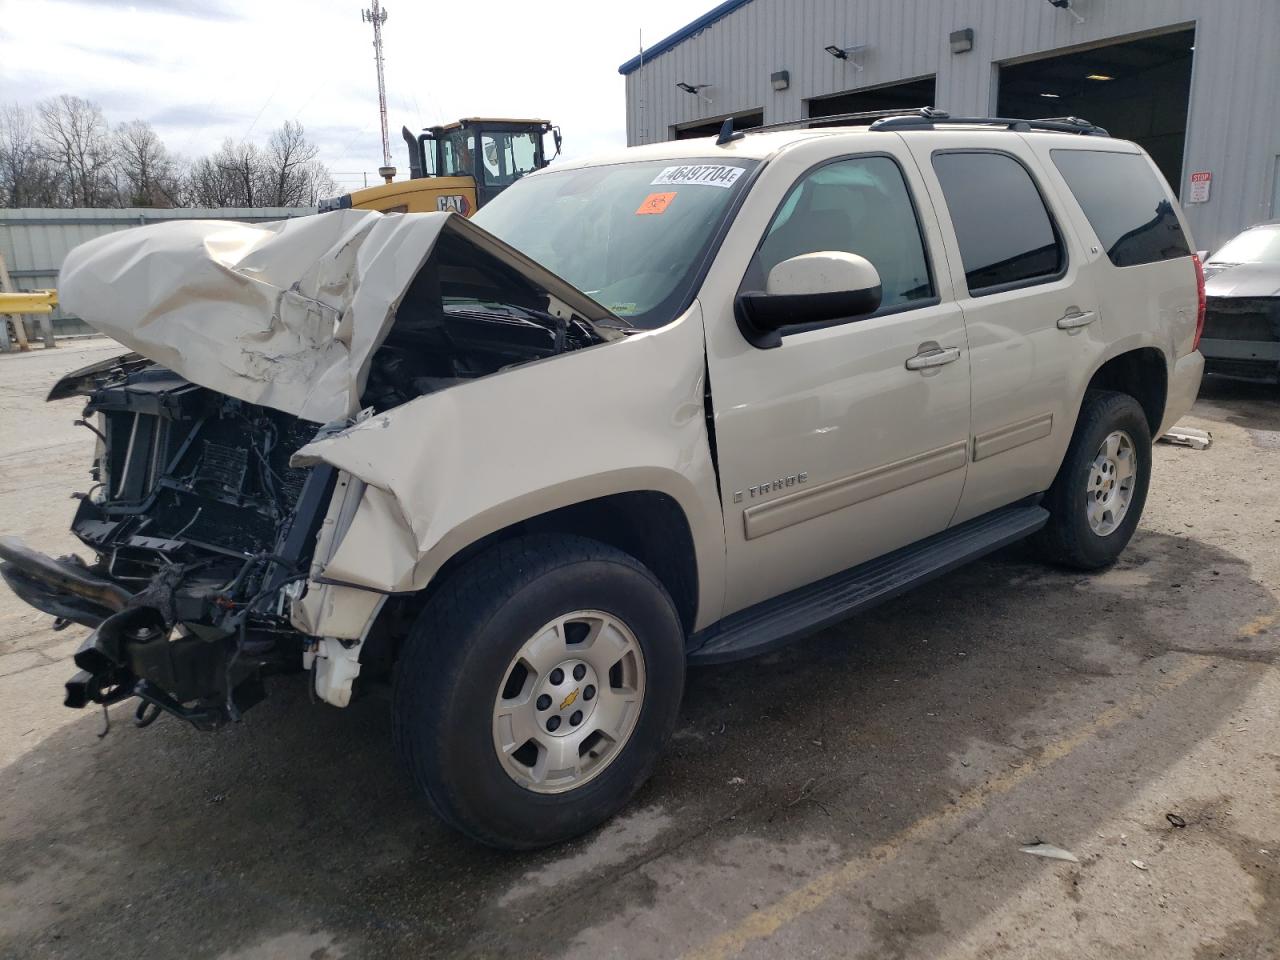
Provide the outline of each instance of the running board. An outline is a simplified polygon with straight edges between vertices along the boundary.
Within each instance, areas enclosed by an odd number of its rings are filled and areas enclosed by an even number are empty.
[[[701,665],[727,662],[755,656],[817,631],[899,595],[916,586],[1038,531],[1049,520],[1049,512],[1040,506],[1016,506],[996,510],[924,540],[734,614],[691,638],[690,663]]]

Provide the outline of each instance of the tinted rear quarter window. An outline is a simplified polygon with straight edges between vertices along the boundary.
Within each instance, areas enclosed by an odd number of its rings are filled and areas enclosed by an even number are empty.
[[[1052,150],[1053,161],[1077,200],[1112,263],[1118,267],[1132,266],[1189,256],[1191,252],[1165,185],[1143,155],[1081,150]]]
[[[1053,279],[1060,276],[1065,266],[1065,252],[1042,197],[1025,166],[1011,156],[1002,153],[967,151],[935,153],[932,160],[956,233],[970,295],[980,296]]]

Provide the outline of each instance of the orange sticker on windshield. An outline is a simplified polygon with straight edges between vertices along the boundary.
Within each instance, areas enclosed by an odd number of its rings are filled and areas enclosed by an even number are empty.
[[[676,196],[676,192],[668,192],[664,193],[655,193],[648,195],[636,211],[636,215],[656,215],[664,213],[667,208]]]

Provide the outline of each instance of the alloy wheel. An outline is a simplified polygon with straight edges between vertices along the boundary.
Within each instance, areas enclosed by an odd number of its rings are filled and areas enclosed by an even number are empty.
[[[617,617],[598,611],[575,611],[546,624],[521,646],[505,672],[493,709],[493,742],[505,772],[522,786],[537,793],[561,793],[578,788],[600,774],[619,755],[634,730],[644,697],[645,671],[643,653],[632,631]]]
[[[1099,447],[1088,473],[1086,500],[1087,517],[1092,531],[1099,536],[1107,536],[1120,526],[1128,512],[1137,478],[1136,446],[1128,433],[1121,429],[1109,433]]]

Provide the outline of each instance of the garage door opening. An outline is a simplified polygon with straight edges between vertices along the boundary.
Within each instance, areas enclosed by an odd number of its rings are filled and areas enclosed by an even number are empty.
[[[1000,68],[998,108],[999,116],[1029,118],[1077,116],[1104,127],[1115,137],[1135,141],[1148,151],[1176,192],[1180,189],[1195,37],[1194,29],[1187,29]]]
[[[812,118],[854,113],[908,109],[935,105],[936,87],[936,77],[928,76],[903,82],[808,100],[808,117]],[[814,127],[837,125],[838,122],[830,124],[814,123]]]
[[[677,140],[708,137],[718,135],[727,117],[722,117],[714,120],[702,122],[695,125],[672,128],[672,137]],[[763,110],[737,115],[733,119],[733,130],[742,130],[762,126],[764,122]]]

